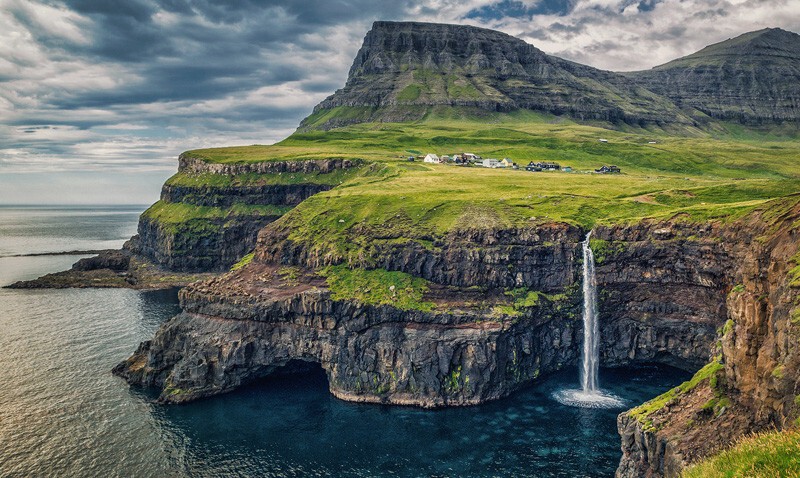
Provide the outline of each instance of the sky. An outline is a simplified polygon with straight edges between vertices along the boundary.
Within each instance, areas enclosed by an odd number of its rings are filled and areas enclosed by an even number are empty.
[[[739,34],[772,26],[800,33],[800,0],[227,0],[0,0],[0,204],[144,204],[156,201],[162,182],[176,171],[179,152],[204,147],[272,143],[288,136],[319,101],[344,85],[351,62],[373,20],[421,21],[467,24],[500,30],[518,37],[553,55],[612,71],[645,70]]]

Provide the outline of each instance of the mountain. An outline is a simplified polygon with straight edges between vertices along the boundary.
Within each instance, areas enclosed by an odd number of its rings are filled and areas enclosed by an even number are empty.
[[[311,116],[301,123],[300,129],[330,129],[348,124],[373,121],[401,122],[421,119],[434,107],[445,106],[493,112],[508,112],[523,109],[568,116],[581,120],[599,120],[613,123],[646,124],[687,123],[692,122],[672,102],[639,86],[624,76],[550,56],[519,39],[500,32],[471,26],[407,22],[378,21],[368,32],[350,70],[346,85],[318,105]]]
[[[771,28],[748,33],[707,47],[693,54],[670,62],[647,71],[634,72],[627,75],[641,86],[670,99],[682,108],[694,108],[716,119],[735,121],[751,125],[757,125],[788,121],[796,122],[800,116],[800,35],[776,28]]]

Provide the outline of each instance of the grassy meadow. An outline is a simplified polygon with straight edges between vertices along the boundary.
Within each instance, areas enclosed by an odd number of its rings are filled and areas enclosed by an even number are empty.
[[[330,158],[363,159],[360,170],[329,178],[340,186],[310,198],[281,218],[291,226],[293,238],[347,259],[359,254],[372,242],[405,240],[434,241],[452,230],[488,227],[511,227],[559,220],[587,228],[599,223],[635,222],[645,218],[666,218],[678,215],[692,221],[732,220],[774,199],[800,191],[800,140],[791,136],[766,135],[748,130],[721,127],[712,134],[695,130],[676,132],[639,129],[624,131],[577,124],[563,119],[527,112],[504,114],[461,115],[457,110],[445,109],[420,122],[359,124],[326,131],[299,132],[276,144],[197,150],[187,153],[211,162],[246,162]],[[497,158],[509,157],[523,167],[530,161],[554,161],[573,168],[573,172],[543,172],[407,162],[404,158],[430,153],[442,155],[466,152]],[[622,168],[622,174],[608,175],[594,174],[596,167],[613,164]],[[178,176],[170,181],[185,184],[202,182],[210,178]],[[251,182],[246,178],[212,179],[233,184]],[[276,178],[274,183],[295,182],[293,178]]]

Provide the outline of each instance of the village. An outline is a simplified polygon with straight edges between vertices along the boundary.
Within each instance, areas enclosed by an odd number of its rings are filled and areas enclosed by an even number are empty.
[[[433,153],[429,153],[424,156],[408,156],[407,161],[411,162],[418,161],[434,164],[450,164],[458,166],[469,166],[482,167],[494,169],[499,169],[522,170],[530,172],[557,171],[569,173],[573,172],[572,166],[562,166],[558,163],[546,161],[531,161],[526,166],[522,167],[510,158],[497,159],[495,158],[483,158],[477,154],[469,153],[460,153],[449,155],[438,155]],[[616,174],[621,173],[621,169],[617,166],[613,165],[603,165],[592,172],[599,174]]]

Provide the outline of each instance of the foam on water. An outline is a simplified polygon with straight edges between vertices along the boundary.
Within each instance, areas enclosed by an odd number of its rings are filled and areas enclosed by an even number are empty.
[[[582,389],[563,389],[553,393],[552,396],[556,401],[565,405],[584,408],[611,409],[618,408],[625,408],[627,402],[621,398],[613,394],[599,390],[591,391],[587,392]]]

